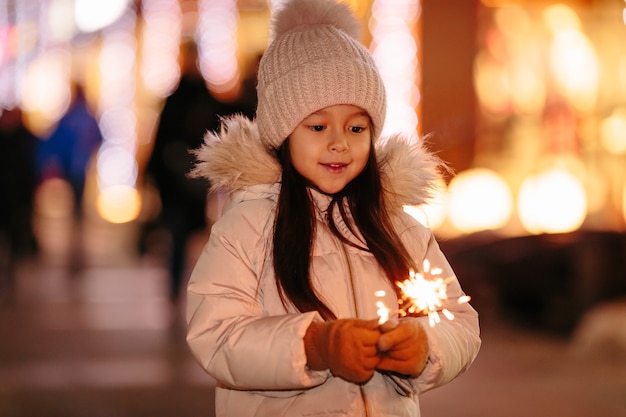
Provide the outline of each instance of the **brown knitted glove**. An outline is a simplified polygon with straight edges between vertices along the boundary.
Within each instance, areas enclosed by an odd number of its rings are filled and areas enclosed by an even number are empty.
[[[373,375],[380,359],[377,355],[377,342],[380,335],[377,320],[368,321],[355,319],[340,319],[335,321],[325,322],[312,322],[304,337],[304,342],[308,365],[310,369],[317,370],[329,369],[334,375],[355,383],[362,383],[368,381]]]
[[[401,321],[396,327],[383,333],[378,341],[378,348],[382,359],[376,368],[381,371],[388,371],[412,377],[419,376],[425,367],[428,358],[429,348],[427,336],[421,324],[413,320]]]

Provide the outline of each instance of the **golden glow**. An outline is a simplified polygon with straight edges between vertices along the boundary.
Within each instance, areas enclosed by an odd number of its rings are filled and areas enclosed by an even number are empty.
[[[485,33],[485,47],[477,53],[474,64],[474,82],[479,100],[484,109],[495,114],[508,114],[512,111],[523,114],[535,114],[541,111],[551,90],[567,100],[570,105],[581,112],[591,112],[595,107],[597,98],[600,73],[600,66],[595,47],[582,31],[580,19],[572,9],[562,4],[548,6],[544,10],[542,20],[538,23],[520,6],[505,7],[494,11],[494,27]]]
[[[549,64],[557,89],[576,109],[586,112],[591,111],[595,106],[600,70],[594,46],[581,30],[581,25],[577,15],[567,6],[561,4],[547,7],[544,13],[544,21],[553,34],[553,38],[550,50]]]
[[[141,207],[141,201],[140,196],[135,188],[123,185],[115,185],[101,189],[96,201],[96,205],[99,215],[104,219],[112,223],[124,223],[132,221],[138,217]]]
[[[521,222],[527,231],[534,234],[547,233],[564,233],[576,230],[582,225],[587,213],[587,199],[583,186],[579,180],[567,170],[559,168],[553,168],[526,179],[520,189],[518,199],[518,210]]]
[[[547,7],[546,8],[543,13],[543,19],[546,25],[551,31],[555,33],[572,30],[576,30],[577,31],[581,29],[581,23],[576,13],[569,7],[563,4],[555,4]]]
[[[611,115],[602,121],[600,130],[601,136],[601,142],[604,148],[610,153],[618,155],[619,154],[626,154],[626,109],[624,106],[613,111]]]
[[[460,231],[469,233],[484,230],[496,229],[505,225],[511,216],[513,205],[511,191],[503,179],[496,172],[483,168],[476,168],[460,172],[450,183],[449,188],[450,208],[449,215],[452,225]]]
[[[470,301],[470,297],[465,295],[455,299],[449,299],[447,293],[447,285],[452,277],[441,277],[443,270],[438,267],[431,267],[429,259],[424,259],[422,271],[418,272],[411,270],[409,278],[397,284],[401,291],[401,297],[398,301],[400,308],[399,312],[401,316],[411,315],[416,316],[428,316],[430,326],[432,327],[441,321],[440,312],[449,320],[453,320],[455,315],[446,308],[451,302],[460,303],[466,303]]]
[[[60,49],[54,49],[40,55],[30,63],[24,75],[24,80],[21,93],[22,101],[22,107],[25,112],[35,113],[41,116],[36,126],[32,126],[33,130],[39,132],[46,130],[59,119],[67,110],[69,106],[71,93],[69,84],[70,80],[71,57],[68,51]]]
[[[483,107],[490,112],[497,114],[504,113],[509,109],[510,91],[510,81],[507,73],[504,67],[498,63],[485,51],[480,51],[475,58],[473,75],[474,79],[474,84],[479,101]]]
[[[507,114],[513,111],[526,114],[539,113],[543,108],[547,93],[547,86],[542,67],[540,50],[541,42],[537,37],[538,31],[531,18],[525,10],[519,7],[505,7],[494,12],[495,27],[488,31],[485,37],[485,47],[478,52],[474,60],[474,83],[481,106],[490,113],[499,114]]]
[[[521,60],[513,63],[510,70],[511,88],[511,98],[514,106],[522,113],[530,114],[537,113],[542,110],[546,99],[547,92],[547,88],[542,77],[538,75],[535,69],[525,61]]]

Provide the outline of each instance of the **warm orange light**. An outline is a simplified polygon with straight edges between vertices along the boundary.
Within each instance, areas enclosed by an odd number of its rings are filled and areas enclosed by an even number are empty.
[[[583,186],[579,180],[567,170],[559,168],[554,168],[526,179],[519,190],[518,208],[520,219],[526,230],[533,234],[548,233],[564,233],[576,230],[582,225],[587,213],[587,198]]]
[[[478,53],[475,59],[473,75],[474,79],[474,84],[478,98],[482,106],[488,111],[492,113],[499,114],[508,111],[510,99],[510,81],[505,69],[501,64],[497,62],[485,52],[483,51]]]
[[[602,121],[601,126],[601,142],[604,148],[609,152],[613,154],[626,154],[626,108],[620,108],[613,111],[611,115]]]
[[[28,127],[38,133],[46,132],[59,120],[69,107],[71,91],[69,86],[71,57],[67,50],[55,49],[43,53],[39,55],[29,63],[24,74],[24,80],[21,92],[23,110],[28,114],[37,114],[39,118],[31,117],[27,118],[34,124]]]
[[[553,40],[550,49],[550,68],[555,81],[555,86],[564,97],[577,109],[581,111],[591,111],[595,105],[600,73],[598,60],[594,46],[588,38],[581,30],[581,24],[577,15],[572,9],[562,4],[558,4],[548,7],[544,12],[544,20],[549,29],[553,32]]]
[[[101,190],[97,198],[96,206],[99,214],[102,218],[112,223],[125,223],[135,220],[139,215],[141,207],[141,199],[137,190],[133,187],[122,185],[114,185]]]
[[[510,189],[504,180],[496,172],[483,168],[476,168],[462,172],[451,181],[448,189],[450,205],[449,217],[453,226],[460,231],[469,233],[484,230],[490,230],[500,228],[506,224],[512,212],[512,197]]]

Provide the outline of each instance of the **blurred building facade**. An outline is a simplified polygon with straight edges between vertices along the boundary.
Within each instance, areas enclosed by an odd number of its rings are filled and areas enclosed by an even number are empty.
[[[389,100],[388,129],[408,132],[416,138],[426,134],[430,145],[456,172],[441,185],[438,195],[429,206],[406,209],[433,228],[439,236],[450,239],[489,235],[489,241],[562,234],[608,233],[622,236],[626,231],[626,24],[623,2],[607,0],[395,0],[347,0],[363,23],[363,42],[369,46],[387,82]],[[268,21],[273,5],[269,0],[119,0],[103,2],[48,0],[4,0],[0,2],[0,109],[21,108],[26,126],[38,137],[45,139],[68,109],[71,85],[77,82],[84,86],[86,100],[95,112],[104,139],[90,166],[85,192],[87,215],[104,224],[130,226],[143,224],[160,209],[158,195],[143,178],[165,100],[177,86],[181,75],[178,59],[181,44],[192,39],[199,47],[199,67],[208,90],[226,104],[239,99],[267,43]],[[37,192],[41,216],[53,217],[63,210],[63,202],[42,184]]]
[[[387,80],[389,99],[389,129],[430,135],[430,143],[461,177],[457,184],[443,184],[439,206],[428,210],[430,226],[451,237],[482,230],[499,230],[507,235],[557,233],[586,228],[625,231],[624,175],[626,108],[626,54],[623,4],[609,0],[531,1],[497,0],[397,0],[351,0],[351,5],[364,24],[363,42],[369,45]],[[84,84],[87,98],[97,114],[105,139],[96,159],[94,201],[99,216],[116,223],[134,221],[146,211],[141,177],[152,146],[156,126],[164,101],[176,86],[181,73],[177,63],[180,43],[192,39],[199,44],[199,64],[208,89],[226,102],[236,99],[256,68],[256,61],[267,44],[267,23],[273,4],[264,0],[233,1],[181,0],[119,0],[98,5],[84,1],[41,0],[37,2],[6,0],[0,3],[0,65],[0,106],[7,109],[18,106],[24,110],[26,126],[43,138],[67,110],[72,82]],[[477,195],[472,204],[463,194]]]

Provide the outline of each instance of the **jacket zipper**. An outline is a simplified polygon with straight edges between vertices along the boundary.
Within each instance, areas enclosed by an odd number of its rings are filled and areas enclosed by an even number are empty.
[[[352,297],[353,305],[356,317],[359,318],[360,314],[356,297],[356,290],[352,268],[348,252],[344,243],[343,242],[339,242],[343,252],[346,262],[350,284],[352,292]],[[359,384],[360,393],[364,408],[365,413],[365,417],[369,417],[368,404],[367,398],[365,393],[363,384]]]

